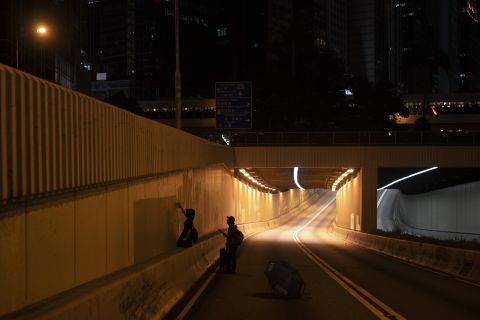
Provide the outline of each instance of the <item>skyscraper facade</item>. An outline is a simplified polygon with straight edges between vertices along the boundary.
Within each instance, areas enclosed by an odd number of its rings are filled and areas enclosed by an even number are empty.
[[[397,76],[392,71],[398,64],[398,58],[389,58],[395,53],[394,42],[396,34],[398,30],[395,24],[396,18],[392,9],[392,1],[384,0],[354,0],[349,2],[348,11],[348,39],[347,72],[353,75],[362,77],[373,83],[393,79]]]
[[[477,81],[479,53],[479,31],[477,5],[477,0],[401,0],[394,3],[402,17],[398,22],[402,31],[400,42],[400,47],[403,52],[401,65],[402,75],[401,85],[404,93],[447,93],[476,90],[480,88]]]
[[[151,99],[172,96],[174,91],[175,53],[174,0],[88,0],[88,24],[90,29],[88,39],[88,53],[87,64],[92,68],[92,94],[102,99],[122,90],[126,96],[138,99]],[[181,70],[184,96],[201,94],[205,84],[212,58],[214,38],[213,24],[210,23],[212,12],[211,4],[196,0],[181,1],[180,12],[180,40]]]
[[[460,15],[459,20],[459,55],[460,59],[459,68],[461,70],[457,73],[460,84],[459,87],[460,91],[480,91],[480,31],[478,7],[479,1],[473,0],[462,0],[460,9],[459,10]]]

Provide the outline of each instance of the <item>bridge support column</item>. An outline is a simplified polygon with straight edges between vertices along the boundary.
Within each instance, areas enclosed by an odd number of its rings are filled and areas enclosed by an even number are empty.
[[[378,168],[375,166],[367,166],[361,168],[361,232],[374,232],[377,228],[377,209],[376,205],[377,193],[377,174]]]

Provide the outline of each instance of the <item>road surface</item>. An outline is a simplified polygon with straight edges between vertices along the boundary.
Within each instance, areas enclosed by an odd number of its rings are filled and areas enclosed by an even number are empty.
[[[184,311],[173,316],[188,319],[250,319],[480,319],[480,287],[470,284],[427,270],[419,268],[389,257],[339,240],[327,232],[335,216],[334,193],[328,193],[283,226],[253,236],[243,243],[238,256],[237,274],[215,274],[204,291],[194,303],[187,303],[179,309]],[[264,272],[268,262],[274,260],[285,260],[298,270],[306,282],[305,295],[300,299],[283,299],[274,293],[267,282]]]

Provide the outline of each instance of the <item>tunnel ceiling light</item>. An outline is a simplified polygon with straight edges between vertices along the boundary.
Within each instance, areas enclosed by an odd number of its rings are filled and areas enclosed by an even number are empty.
[[[248,169],[238,169],[246,179],[247,180],[240,180],[248,184],[252,184],[253,183],[257,189],[258,190],[262,192],[272,192],[277,191],[277,189],[269,187],[268,184],[266,184],[262,183],[262,179],[257,176],[253,170],[249,171],[246,170]]]
[[[303,190],[305,189],[299,184],[298,179],[298,172],[299,168],[298,167],[294,167],[294,181],[297,187]]]
[[[339,176],[333,184],[332,187],[332,191],[336,191],[336,189],[337,185],[341,183],[347,176],[355,171],[356,170],[349,168],[351,169],[349,169]]]
[[[413,177],[418,175],[434,170],[439,168],[437,167],[432,167],[427,169],[426,169],[412,174],[394,181],[378,189],[377,190],[377,191],[382,190],[390,186],[399,182]]]

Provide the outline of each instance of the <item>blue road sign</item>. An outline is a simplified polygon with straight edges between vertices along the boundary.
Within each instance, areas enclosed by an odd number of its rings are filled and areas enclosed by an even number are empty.
[[[218,82],[215,84],[216,100],[216,127],[222,129],[226,128],[231,129],[248,129],[252,127],[252,82]]]

